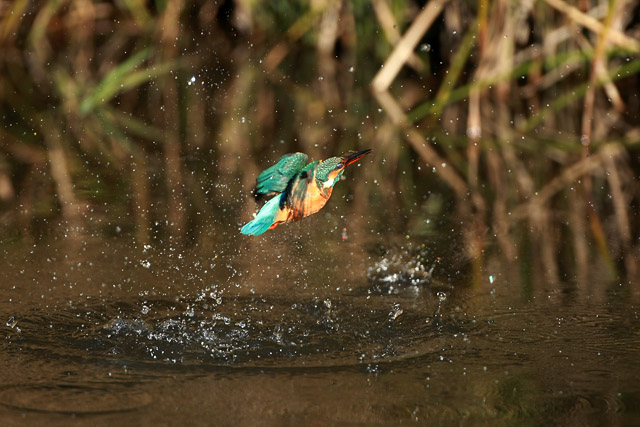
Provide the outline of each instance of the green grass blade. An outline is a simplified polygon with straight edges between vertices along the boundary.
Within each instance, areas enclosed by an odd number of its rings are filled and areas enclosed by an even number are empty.
[[[132,80],[130,75],[142,73],[133,71],[148,58],[152,49],[147,48],[140,51],[133,55],[109,72],[96,87],[94,91],[90,92],[80,103],[79,111],[81,115],[85,115],[94,110],[96,106],[107,102],[120,92],[141,83],[146,80],[139,77]],[[147,80],[156,74],[149,70]]]

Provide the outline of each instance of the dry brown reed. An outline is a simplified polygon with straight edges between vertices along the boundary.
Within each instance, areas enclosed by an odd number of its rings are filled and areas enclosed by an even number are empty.
[[[527,17],[549,16],[549,11],[527,2],[513,4],[505,1],[479,1],[475,20],[457,51],[463,58],[453,56],[448,77],[441,86],[432,105],[415,109],[414,119],[426,118],[432,126],[438,126],[433,117],[444,117],[443,106],[452,101],[453,86],[467,57],[475,66],[470,73],[473,77],[465,88],[468,102],[466,118],[466,174],[458,167],[459,173],[439,174],[462,200],[472,200],[477,212],[476,221],[485,222],[485,197],[493,197],[492,230],[505,256],[512,259],[517,255],[508,232],[525,219],[532,224],[533,236],[540,236],[540,250],[548,279],[558,281],[557,250],[554,242],[551,197],[566,190],[579,180],[585,188],[578,198],[591,225],[592,237],[605,259],[610,259],[611,250],[600,221],[604,206],[598,209],[596,199],[605,195],[611,200],[619,231],[619,240],[627,272],[634,273],[638,258],[631,255],[630,244],[634,232],[630,232],[629,205],[615,171],[624,165],[624,149],[615,144],[602,143],[620,121],[613,121],[610,127],[600,125],[598,154],[594,155],[591,150],[593,120],[605,110],[625,111],[624,102],[612,78],[609,61],[620,64],[622,59],[630,60],[629,54],[638,53],[638,40],[625,34],[623,26],[628,20],[618,20],[618,28],[612,28],[619,6],[616,1],[609,2],[606,14],[602,22],[560,0],[548,0],[548,4],[570,19],[551,29],[540,20],[528,25]],[[547,168],[545,182],[535,185],[532,177],[538,168],[525,165],[513,146],[515,138],[530,139],[532,132],[538,134],[571,129],[559,124],[552,115],[545,112],[544,120],[535,119],[535,125],[520,126],[513,119],[519,112],[513,110],[513,101],[523,94],[530,110],[522,116],[535,118],[539,113],[544,90],[574,79],[570,74],[581,71],[577,62],[563,61],[560,56],[583,55],[581,63],[589,69],[587,82],[577,94],[574,90],[565,100],[566,104],[555,108],[548,104],[543,109],[570,113],[584,95],[581,125],[573,128],[574,147],[581,147],[582,159],[567,152],[546,161],[560,166],[555,173]],[[381,105],[397,117],[396,123],[407,128],[405,135],[411,145],[416,146],[410,137],[415,125],[407,125],[396,97],[389,95],[388,90],[408,56],[428,30],[433,18],[426,24],[417,17],[372,82],[372,89]],[[590,239],[584,237],[584,228],[579,226],[571,229],[576,235],[573,239],[578,268],[585,269]],[[603,169],[607,171],[608,188],[595,192],[591,184],[594,175],[600,175]],[[483,228],[476,228],[480,234],[471,233],[473,242],[468,244],[474,258],[480,255]],[[522,26],[545,30],[538,37],[542,43],[523,43],[532,37],[521,31]],[[492,194],[481,190],[487,181],[480,177],[480,159],[487,163],[485,167]],[[549,59],[537,55],[538,48],[558,57],[559,64],[544,67]],[[440,13],[441,2],[428,2],[419,18],[433,12]],[[612,105],[596,105],[596,97],[603,85]],[[427,164],[439,164],[439,157],[418,149]],[[591,41],[574,28],[582,26],[592,30]],[[489,149],[482,150],[488,135],[499,141]],[[530,80],[526,91],[520,90],[519,77]],[[515,174],[515,187],[502,184]],[[451,115],[460,118],[466,115],[454,104],[457,113]],[[609,41],[623,49],[617,56]],[[469,46],[477,45],[473,60]],[[465,176],[464,183],[458,181],[457,176]],[[572,222],[579,221],[580,216],[573,215]],[[576,196],[571,188],[572,201],[576,202]],[[611,271],[618,271],[610,260]],[[451,14],[444,13],[445,23]],[[562,40],[556,39],[562,30]],[[458,13],[452,20],[460,20]],[[558,53],[559,47],[567,53]]]

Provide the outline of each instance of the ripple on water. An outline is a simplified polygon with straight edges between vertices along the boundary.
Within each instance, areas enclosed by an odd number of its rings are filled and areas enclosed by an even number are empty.
[[[125,385],[112,384],[103,387],[72,384],[15,384],[0,388],[0,404],[21,410],[68,414],[99,414],[130,411],[141,408],[151,403],[152,399],[150,395],[143,391],[137,390]]]
[[[79,357],[140,363],[157,361],[187,365],[219,365],[241,367],[297,368],[363,366],[416,358],[441,351],[441,344],[436,338],[445,333],[462,333],[462,322],[433,311],[443,302],[426,291],[422,296],[411,295],[391,301],[389,297],[365,295],[336,298],[316,298],[300,301],[271,297],[227,297],[222,304],[199,300],[167,301],[162,299],[100,305],[78,309],[64,309],[52,315],[35,314],[16,318],[22,329],[18,339],[24,349],[53,353],[58,356]]]

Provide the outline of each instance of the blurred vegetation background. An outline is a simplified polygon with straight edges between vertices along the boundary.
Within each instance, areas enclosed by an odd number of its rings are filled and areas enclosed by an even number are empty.
[[[417,1],[412,0],[212,1],[164,0],[152,1],[0,0],[0,238],[4,243],[49,233],[53,225],[63,224],[66,234],[82,229],[98,233],[131,232],[142,243],[167,234],[177,241],[196,242],[204,225],[220,228],[219,239],[236,238],[237,228],[255,212],[249,191],[258,172],[286,152],[302,151],[319,160],[352,149],[373,148],[376,166],[359,168],[347,187],[356,197],[358,215],[375,217],[366,226],[371,231],[403,226],[410,235],[428,237],[439,225],[424,218],[445,218],[463,232],[468,259],[479,259],[489,247],[511,261],[535,251],[549,279],[557,279],[568,262],[585,275],[595,255],[613,274],[636,271],[639,259],[640,143],[640,3],[631,0]]]

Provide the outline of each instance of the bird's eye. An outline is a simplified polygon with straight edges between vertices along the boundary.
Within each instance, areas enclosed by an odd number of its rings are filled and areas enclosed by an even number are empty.
[[[335,168],[337,170],[343,168],[344,164],[342,163],[338,163]]]

